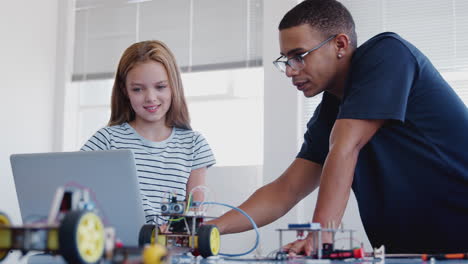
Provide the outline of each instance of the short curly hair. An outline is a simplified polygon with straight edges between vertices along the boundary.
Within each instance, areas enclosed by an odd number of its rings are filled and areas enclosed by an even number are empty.
[[[357,48],[357,38],[355,30],[355,24],[351,14],[343,4],[335,0],[305,0],[286,13],[280,23],[278,29],[280,30],[298,26],[304,24],[308,24],[322,33],[326,38],[336,34],[343,33],[347,34],[350,38],[352,47]]]

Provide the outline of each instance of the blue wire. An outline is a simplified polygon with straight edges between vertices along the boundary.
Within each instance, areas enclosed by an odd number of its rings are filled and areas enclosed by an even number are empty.
[[[255,250],[258,246],[259,242],[259,231],[257,226],[253,219],[244,211],[241,209],[224,203],[212,202],[204,202],[201,204],[210,204],[226,206],[227,207],[235,210],[241,213],[242,214],[251,222],[256,233],[256,238],[255,245],[249,250],[243,253],[237,254],[219,253],[219,255],[229,257],[237,257],[246,255],[250,253]]]

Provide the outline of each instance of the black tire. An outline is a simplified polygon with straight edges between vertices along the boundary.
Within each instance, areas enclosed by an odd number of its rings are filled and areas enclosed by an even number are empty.
[[[156,227],[156,225],[150,224],[146,224],[142,226],[140,230],[138,239],[138,243],[140,247],[143,247],[148,244],[151,244],[153,233]]]
[[[8,227],[11,226],[11,221],[8,216],[4,213],[0,211],[0,226],[4,226]],[[0,261],[4,260],[8,255],[9,254],[9,250],[7,249],[3,250],[0,250]],[[3,236],[11,236],[11,232],[6,231],[4,232],[0,232],[0,235]],[[2,240],[11,240],[11,237],[6,239],[1,237],[0,238]]]
[[[203,225],[198,228],[197,237],[198,235],[198,250],[201,256],[204,258],[217,255],[219,252],[220,245],[219,234],[218,228],[214,225]]]
[[[86,264],[97,263],[101,260],[104,253],[104,245],[105,241],[104,230],[104,226],[98,216],[92,212],[88,211],[72,211],[67,213],[61,223],[59,229],[59,247],[61,255],[68,263],[79,264]],[[93,244],[94,248],[89,251],[96,250],[93,252],[85,251],[86,255],[80,252],[80,246],[80,245],[87,244]],[[89,236],[93,237],[92,243],[88,241],[82,242],[83,238],[83,229],[85,232],[84,237],[85,241]],[[79,240],[79,231],[81,231],[81,237]]]

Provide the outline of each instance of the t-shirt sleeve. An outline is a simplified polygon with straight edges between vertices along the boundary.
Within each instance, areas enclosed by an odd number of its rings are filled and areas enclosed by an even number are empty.
[[[108,131],[104,128],[103,128],[99,130],[84,144],[80,150],[83,151],[87,151],[106,150],[110,150],[110,135]]]
[[[312,117],[307,125],[307,130],[304,135],[304,141],[300,150],[296,157],[305,159],[323,165],[328,154],[329,148],[329,137],[338,111],[339,101],[335,98],[325,92],[323,96],[322,101],[316,109]]]
[[[194,134],[194,141],[195,139],[194,148],[193,161],[191,170],[195,170],[196,169],[205,167],[209,167],[215,164],[216,162],[215,158],[209,145],[205,138],[200,133],[196,132]]]
[[[404,122],[405,118],[409,94],[414,80],[417,73],[417,62],[410,50],[398,39],[391,37],[387,37],[379,40],[357,59],[353,64],[347,87],[346,86],[345,96],[338,115],[337,119],[387,119],[398,120]]]

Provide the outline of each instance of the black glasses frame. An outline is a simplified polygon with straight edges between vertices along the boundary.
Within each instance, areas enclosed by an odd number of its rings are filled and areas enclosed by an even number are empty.
[[[305,65],[304,58],[306,56],[312,52],[320,48],[328,42],[336,37],[338,35],[333,35],[317,45],[317,46],[303,53],[290,58],[286,60],[279,60],[286,57],[283,55],[273,61],[273,63],[281,72],[285,72],[288,65],[293,69],[296,70],[301,70],[303,69]],[[301,68],[297,68],[291,64],[292,59],[293,60],[300,62]],[[284,67],[281,66],[284,65]]]

